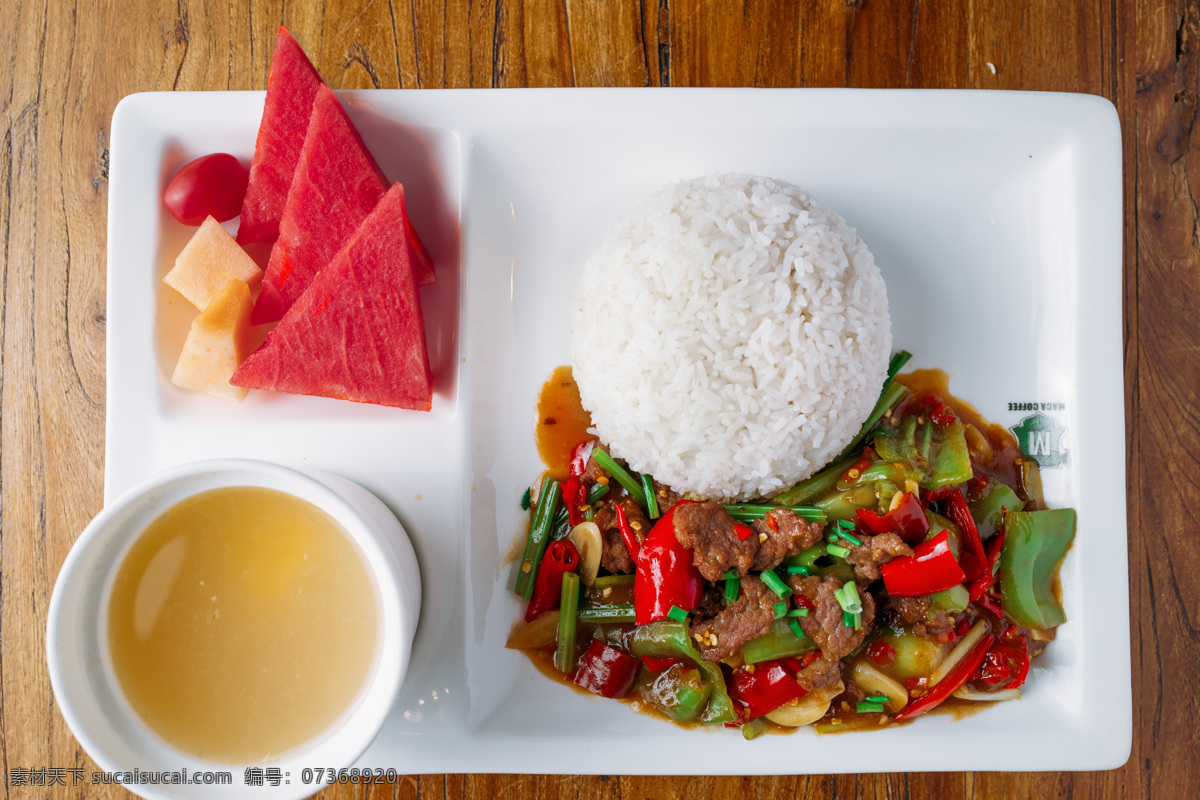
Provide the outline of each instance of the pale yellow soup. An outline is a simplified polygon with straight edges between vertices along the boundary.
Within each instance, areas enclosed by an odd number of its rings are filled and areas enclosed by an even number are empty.
[[[168,509],[142,532],[120,565],[109,606],[108,635],[114,671],[127,698],[139,716],[166,741],[197,757],[232,763],[254,763],[288,751],[327,729],[354,701],[372,668],[378,635],[377,598],[364,559],[343,529],[326,512],[290,494],[259,487],[226,487],[195,495]]]

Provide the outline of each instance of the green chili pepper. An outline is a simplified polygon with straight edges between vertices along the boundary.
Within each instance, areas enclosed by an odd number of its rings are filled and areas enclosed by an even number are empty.
[[[643,669],[637,684],[637,691],[645,701],[676,721],[688,721],[696,719],[705,709],[712,694],[712,684],[703,680],[697,669],[675,664],[657,675]]]
[[[816,644],[811,637],[798,638],[792,630],[789,619],[780,619],[772,622],[769,632],[747,642],[740,649],[745,664],[753,664],[788,657],[793,657],[816,649]]]
[[[824,512],[828,520],[835,521],[839,519],[857,520],[856,510],[875,507],[877,500],[873,485],[864,485],[856,487],[844,492],[833,492],[811,503]]]
[[[947,611],[958,612],[965,610],[969,602],[969,593],[965,586],[959,584],[948,589],[929,595],[931,601]]]
[[[940,440],[939,446],[930,466],[925,484],[926,488],[935,488],[962,483],[971,479],[973,475],[965,433],[965,427],[960,419],[956,419],[942,430],[935,431],[934,441]]]
[[[848,456],[828,466],[815,475],[797,484],[790,489],[774,498],[771,503],[781,506],[795,506],[804,504],[834,487],[842,474],[859,460],[857,455]]]
[[[1003,510],[1006,509],[1010,512],[1023,510],[1024,504],[1010,487],[992,477],[988,482],[987,493],[982,497],[968,505],[981,537],[985,539],[993,535],[1003,525]]]
[[[695,664],[705,680],[712,685],[712,692],[707,707],[700,717],[701,721],[707,723],[723,723],[735,721],[740,717],[728,694],[720,666],[704,659],[691,643],[686,623],[666,619],[637,627],[630,641],[630,652],[637,657],[669,658],[687,659]]]
[[[819,558],[826,555],[826,545],[822,542],[814,545],[787,559],[785,565],[791,567],[807,567],[811,569]]]
[[[1001,549],[999,576],[1002,598],[1002,607],[1006,614],[1022,626],[1038,629],[1053,627],[1065,622],[1065,614],[1053,590],[1060,564],[1075,535],[1076,513],[1070,508],[1027,512],[1014,512],[1008,515],[1007,533]]]
[[[768,725],[764,717],[759,717],[739,726],[745,740],[749,741],[766,732]]]

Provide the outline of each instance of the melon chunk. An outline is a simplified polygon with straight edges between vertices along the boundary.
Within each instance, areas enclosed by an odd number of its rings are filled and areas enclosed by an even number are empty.
[[[193,322],[171,380],[176,386],[201,392],[210,396],[242,402],[248,393],[247,389],[230,384],[229,379],[240,366],[252,349],[250,315],[253,303],[249,286],[243,280],[230,280],[197,317]]]
[[[175,266],[164,278],[164,282],[173,288],[199,309],[206,309],[217,295],[222,292],[231,280],[252,284],[261,277],[261,269],[213,217],[209,216],[194,234],[175,261]]]

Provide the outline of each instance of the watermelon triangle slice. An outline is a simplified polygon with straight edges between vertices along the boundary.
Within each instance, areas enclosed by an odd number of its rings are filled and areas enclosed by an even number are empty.
[[[252,317],[253,325],[277,321],[305,290],[315,275],[324,268],[375,206],[388,187],[386,179],[333,92],[327,86],[321,86],[314,101],[308,130],[280,224],[279,237],[274,245]],[[408,236],[412,239],[416,258],[417,281],[421,285],[433,282],[432,263],[410,224],[406,222]]]
[[[277,235],[295,169],[301,153],[314,100],[318,90],[324,84],[292,34],[280,26],[270,67],[265,105],[257,137],[248,186],[243,202],[237,239],[240,245],[272,238]]]
[[[406,235],[407,215],[402,185],[394,184],[326,268],[320,272],[259,349],[247,358],[229,381],[236,386],[327,397],[426,411],[431,408],[432,382],[425,341],[424,323],[414,274],[416,255],[412,240]]]

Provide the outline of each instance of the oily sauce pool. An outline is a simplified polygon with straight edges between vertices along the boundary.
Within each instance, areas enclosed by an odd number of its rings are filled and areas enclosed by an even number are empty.
[[[256,763],[294,748],[328,728],[354,702],[370,671],[377,643],[377,603],[373,583],[361,556],[343,529],[325,512],[291,494],[260,487],[226,487],[195,495],[168,509],[142,532],[119,567],[108,610],[108,637],[116,678],[136,713],[157,733],[176,747],[202,758],[231,763]]]

